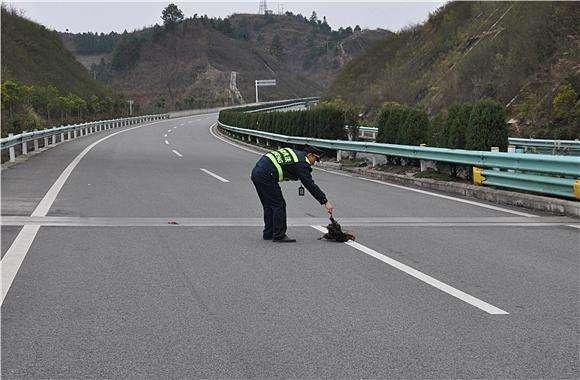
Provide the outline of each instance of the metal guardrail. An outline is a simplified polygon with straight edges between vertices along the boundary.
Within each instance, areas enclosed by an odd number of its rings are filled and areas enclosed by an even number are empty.
[[[580,155],[580,140],[559,140],[537,139],[514,138],[510,137],[508,141],[510,145],[523,148],[525,153],[542,153],[549,152],[553,154],[557,154]]]
[[[5,138],[0,139],[0,150],[10,149],[10,161],[15,161],[16,154],[14,148],[20,144],[22,147],[22,154],[28,154],[28,142],[34,142],[34,150],[39,150],[39,140],[44,140],[44,147],[50,146],[55,144],[57,139],[61,142],[66,141],[95,132],[109,129],[119,127],[137,124],[144,122],[165,119],[169,118],[169,114],[159,114],[155,115],[148,115],[117,119],[105,120],[79,124],[69,125],[42,130],[26,132],[16,135],[11,135]]]
[[[524,153],[544,153],[568,155],[580,155],[580,140],[557,140],[516,138],[511,137],[508,140],[508,144],[517,148],[522,148]],[[376,140],[378,132],[378,128],[374,127],[361,127],[359,129],[358,138],[366,140]]]
[[[317,102],[317,98],[312,100],[304,101],[299,101],[292,103],[275,106],[265,108],[261,108],[253,110],[247,111],[247,113],[263,112],[266,111],[276,110],[295,107],[298,106],[305,106],[310,103],[314,103]]]
[[[311,145],[323,148],[345,151],[360,152],[425,160],[446,162],[467,165],[484,168],[514,170],[506,172],[493,170],[491,175],[485,169],[487,175],[481,183],[519,189],[575,198],[580,198],[580,157],[544,155],[533,155],[518,153],[490,152],[428,147],[400,145],[358,141],[328,140],[284,135],[229,126],[218,122],[221,128],[230,132],[296,145]],[[541,181],[548,183],[553,179],[557,180],[559,176],[569,179],[559,187],[566,187],[568,191],[554,190],[549,186],[540,186]],[[531,186],[520,186],[522,181],[533,182],[534,178],[538,182],[537,191]],[[526,173],[547,173],[547,176]],[[537,179],[542,176],[542,180]]]

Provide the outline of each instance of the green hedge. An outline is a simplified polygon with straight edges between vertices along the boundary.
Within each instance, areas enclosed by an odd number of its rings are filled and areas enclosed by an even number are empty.
[[[427,114],[419,109],[396,103],[390,102],[384,105],[380,111],[377,124],[378,129],[377,142],[407,145],[419,145],[427,142],[427,137],[430,127],[430,123]]]
[[[280,112],[265,112],[247,113],[245,108],[230,110],[225,110],[220,112],[219,119],[224,124],[241,128],[258,130],[268,132],[286,135],[330,139],[347,139],[346,135],[343,110],[338,107],[327,105],[320,105],[308,110]]]

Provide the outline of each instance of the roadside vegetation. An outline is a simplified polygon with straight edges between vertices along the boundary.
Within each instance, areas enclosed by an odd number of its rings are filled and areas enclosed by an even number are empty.
[[[489,99],[495,100],[505,108],[510,119],[510,136],[562,139],[580,138],[580,94],[578,21],[580,17],[580,5],[576,2],[450,2],[432,14],[424,24],[412,26],[386,37],[346,64],[332,84],[327,94],[328,98],[340,97],[347,102],[361,106],[371,119],[376,118],[383,102],[396,102],[421,108],[432,118],[442,111],[449,111],[454,104]]]
[[[87,71],[64,46],[57,33],[48,29],[21,16],[15,11],[2,6],[1,11],[2,72],[1,93],[1,134],[4,138],[9,133],[19,133],[25,130],[41,129],[58,125],[106,118],[119,117],[128,113],[127,103],[123,96],[111,90],[92,78]]]

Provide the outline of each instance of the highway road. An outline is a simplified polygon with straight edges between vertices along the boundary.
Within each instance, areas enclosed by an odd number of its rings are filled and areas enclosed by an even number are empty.
[[[210,130],[218,114],[204,114],[93,134],[53,148],[2,171],[2,240],[1,375],[7,379],[25,376],[48,378],[111,377],[179,377],[484,378],[579,378],[579,258],[580,232],[578,220],[556,217],[362,179],[317,169],[313,177],[335,205],[337,218],[357,235],[357,243],[342,244],[318,240],[326,223],[324,210],[311,196],[298,197],[296,182],[282,184],[288,206],[289,235],[298,239],[297,244],[275,244],[261,239],[261,207],[248,176],[259,155],[220,140]]]

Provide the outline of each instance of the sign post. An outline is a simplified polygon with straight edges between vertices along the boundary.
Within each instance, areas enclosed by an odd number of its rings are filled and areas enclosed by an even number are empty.
[[[258,88],[260,86],[275,86],[276,84],[276,79],[269,79],[265,80],[256,80],[255,83],[256,103],[259,103]]]

